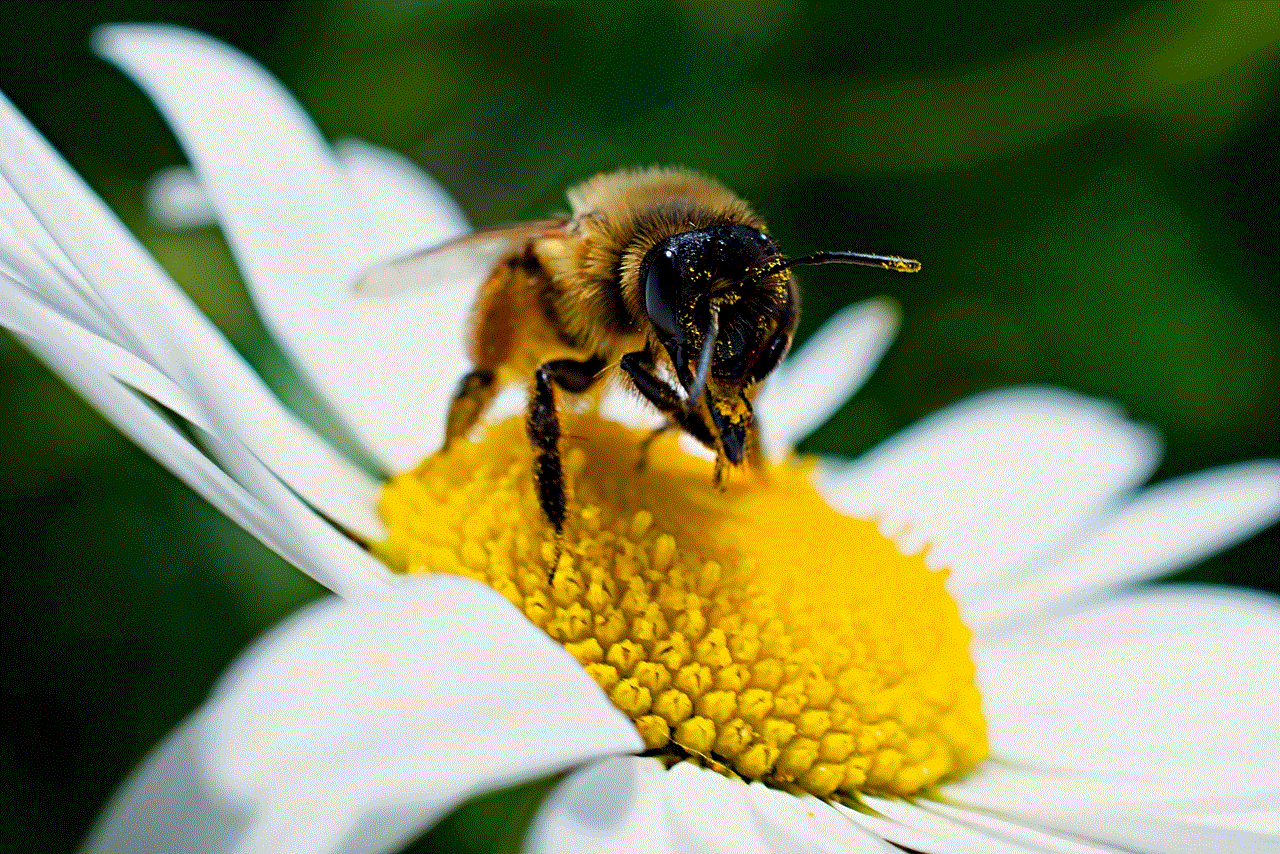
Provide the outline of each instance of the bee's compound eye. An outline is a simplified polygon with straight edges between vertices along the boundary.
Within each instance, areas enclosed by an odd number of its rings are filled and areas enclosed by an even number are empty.
[[[650,319],[659,330],[671,336],[677,336],[677,327],[674,306],[679,288],[680,274],[675,251],[669,247],[662,248],[660,244],[653,252],[653,256],[648,269],[645,286],[645,307]]]
[[[790,333],[785,330],[779,330],[774,334],[761,351],[746,378],[747,383],[757,382],[765,378],[778,365],[790,342]]]

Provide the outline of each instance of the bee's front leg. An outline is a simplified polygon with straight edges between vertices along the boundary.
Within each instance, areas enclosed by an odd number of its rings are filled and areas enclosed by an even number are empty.
[[[719,447],[715,434],[699,412],[688,408],[677,392],[654,373],[654,367],[651,355],[647,349],[623,355],[619,363],[621,369],[627,374],[635,388],[656,408],[703,445],[714,451]],[[648,440],[641,451],[647,451]]]
[[[554,385],[572,393],[583,393],[595,382],[605,365],[603,358],[595,357],[584,361],[563,359],[546,362],[537,368],[527,414],[527,433],[535,451],[534,478],[542,511],[555,530],[558,544],[562,536],[566,512],[566,501],[563,470],[559,447],[561,431],[556,402]]]

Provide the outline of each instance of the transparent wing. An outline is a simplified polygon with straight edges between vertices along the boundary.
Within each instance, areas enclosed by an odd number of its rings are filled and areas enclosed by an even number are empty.
[[[374,268],[356,282],[355,291],[362,296],[389,297],[417,289],[445,284],[456,287],[478,288],[501,258],[520,249],[532,239],[562,233],[571,220],[565,219],[547,219],[514,224],[475,232]]]

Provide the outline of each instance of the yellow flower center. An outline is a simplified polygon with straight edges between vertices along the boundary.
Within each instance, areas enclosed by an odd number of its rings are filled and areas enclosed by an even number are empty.
[[[398,572],[451,572],[490,584],[576,657],[617,706],[632,718],[651,752],[669,758],[693,758],[743,777],[823,796],[864,791],[906,795],[971,767],[987,754],[985,727],[968,647],[970,635],[944,585],[945,572],[930,570],[921,555],[905,555],[871,523],[832,511],[812,487],[807,466],[772,465],[764,478],[740,474],[722,492],[713,488],[711,464],[688,456],[666,437],[652,443],[645,470],[637,470],[643,434],[588,414],[564,413],[563,452],[569,511],[555,577],[549,571],[557,547],[534,493],[531,451],[520,418],[492,425],[479,443],[461,441],[386,484],[380,508],[391,533],[380,554]]]

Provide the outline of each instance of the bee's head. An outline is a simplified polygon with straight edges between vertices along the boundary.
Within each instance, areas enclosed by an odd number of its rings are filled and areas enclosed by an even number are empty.
[[[656,243],[645,256],[640,272],[644,288],[645,307],[659,343],[666,350],[691,407],[704,395],[727,458],[735,465],[741,461],[752,412],[744,392],[771,372],[788,349],[796,323],[798,304],[794,282],[776,242],[762,230],[741,224],[723,224],[672,235]]]
[[[908,272],[918,271],[920,263],[897,257],[847,252],[821,252],[793,259],[785,258],[772,238],[760,229],[740,224],[723,224],[674,234],[657,242],[644,257],[639,272],[644,288],[645,309],[658,340],[668,355],[691,408],[706,394],[708,407],[727,459],[735,465],[741,461],[753,415],[746,392],[776,367],[789,348],[798,315],[798,298],[790,267],[803,264],[850,263]]]

